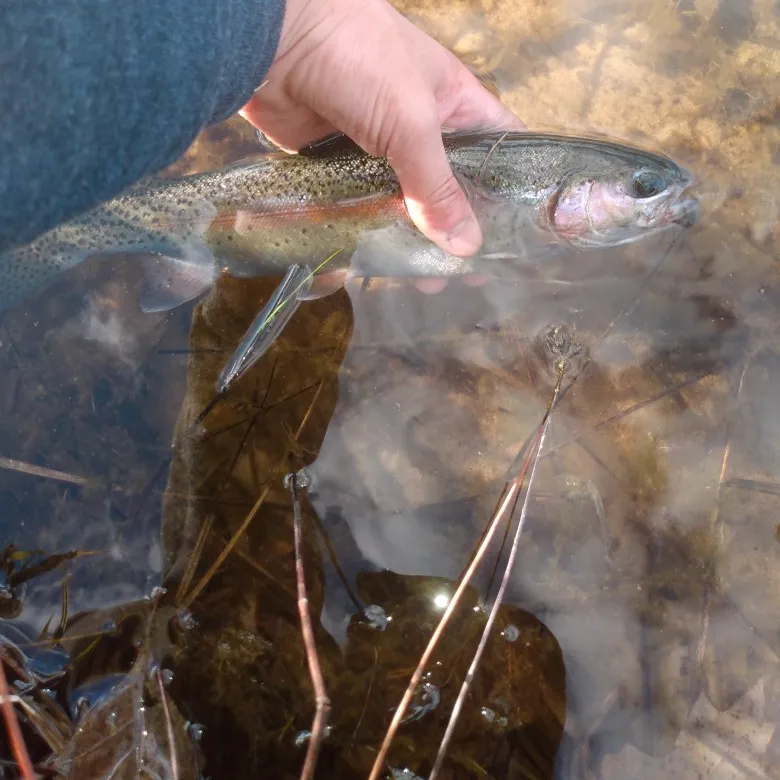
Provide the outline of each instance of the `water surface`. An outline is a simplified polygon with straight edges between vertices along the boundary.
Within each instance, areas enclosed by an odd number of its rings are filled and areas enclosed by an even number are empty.
[[[424,296],[406,283],[374,280],[304,306],[276,348],[209,415],[195,435],[183,435],[211,398],[218,373],[277,280],[222,280],[203,303],[163,318],[137,312],[137,272],[127,264],[91,263],[7,315],[0,326],[2,377],[0,455],[64,472],[71,481],[10,470],[0,472],[5,542],[26,550],[96,550],[25,584],[3,630],[19,644],[60,621],[63,577],[69,576],[64,648],[75,669],[58,683],[63,708],[82,699],[83,735],[61,722],[68,746],[53,752],[81,759],[80,776],[107,776],[134,723],[151,732],[138,743],[171,776],[166,720],[175,727],[180,776],[297,777],[314,708],[296,607],[290,496],[281,477],[305,465],[312,481],[304,501],[306,569],[318,648],[334,710],[318,776],[364,778],[418,658],[485,526],[517,453],[539,424],[557,378],[544,338],[556,327],[580,344],[579,376],[552,415],[508,592],[445,765],[446,777],[729,780],[779,777],[780,421],[775,406],[780,369],[777,187],[780,169],[780,9],[769,0],[660,0],[653,2],[434,0],[398,6],[475,68],[492,76],[504,99],[532,128],[603,134],[663,150],[695,171],[701,180],[703,219],[693,230],[640,245],[567,258],[534,274],[473,289],[454,281],[438,296]],[[503,560],[496,544],[446,634],[389,757],[397,777],[426,777],[485,620],[483,600]],[[252,135],[235,119],[201,137],[177,170],[219,166],[253,149]],[[165,694],[157,683],[158,665],[174,672]],[[83,733],[106,737],[103,753],[92,750]],[[47,655],[35,669],[61,668],[65,659]],[[213,573],[212,565],[236,533],[237,544]],[[129,692],[144,695],[152,715],[142,715]],[[168,594],[147,598],[163,582]]]

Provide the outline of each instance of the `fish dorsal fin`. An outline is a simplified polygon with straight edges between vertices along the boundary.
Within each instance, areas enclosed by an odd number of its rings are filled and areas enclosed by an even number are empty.
[[[365,153],[357,143],[343,133],[334,133],[313,142],[307,146],[299,150],[298,154],[306,157],[327,157],[333,155],[343,154],[347,152],[358,152]]]

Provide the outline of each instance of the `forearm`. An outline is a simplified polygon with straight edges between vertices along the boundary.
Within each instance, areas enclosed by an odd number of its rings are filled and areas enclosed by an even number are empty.
[[[283,15],[285,0],[16,0],[5,0],[0,9],[0,250],[26,242],[55,225],[116,194],[146,174],[156,172],[179,157],[203,127],[230,115],[244,104],[264,78],[275,53]]]

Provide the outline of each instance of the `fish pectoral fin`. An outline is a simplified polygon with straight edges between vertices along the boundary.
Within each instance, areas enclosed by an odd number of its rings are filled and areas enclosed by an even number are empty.
[[[260,360],[277,339],[310,291],[313,277],[312,269],[302,264],[295,264],[289,268],[269,300],[253,320],[219,377],[217,391],[223,394],[241,376]]]
[[[195,299],[209,288],[215,281],[217,274],[217,267],[212,255],[207,251],[184,252],[181,256],[157,254],[142,255],[140,259],[144,275],[144,286],[140,301],[140,306],[143,312],[159,312],[168,311]]]

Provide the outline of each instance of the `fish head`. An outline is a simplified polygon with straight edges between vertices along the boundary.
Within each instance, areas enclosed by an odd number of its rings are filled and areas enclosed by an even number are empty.
[[[693,182],[692,174],[667,158],[651,154],[642,155],[633,150],[628,150],[622,155],[616,151],[589,170],[585,169],[568,176],[553,198],[549,214],[550,228],[569,244],[585,247],[612,246],[632,242],[675,225],[690,226],[698,220],[699,210],[698,200],[689,190]]]

